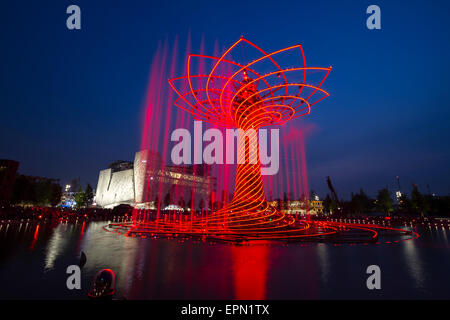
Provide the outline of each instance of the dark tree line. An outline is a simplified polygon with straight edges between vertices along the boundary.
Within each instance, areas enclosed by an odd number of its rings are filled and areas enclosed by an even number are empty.
[[[16,205],[19,204],[27,204],[43,206],[56,206],[61,201],[62,189],[60,185],[56,180],[41,178],[35,178],[23,175],[18,175],[15,180],[11,198],[11,203]]]
[[[22,175],[18,175],[15,180],[10,202],[13,205],[53,206],[54,207],[61,203],[62,192],[62,188],[58,180],[45,178],[28,176]],[[76,179],[72,181],[71,189],[76,191],[74,195],[74,199],[76,203],[77,208],[88,207],[93,203],[94,193],[92,187],[88,184],[84,191],[79,183]]]
[[[82,189],[80,185],[76,186],[78,187],[78,191],[75,193],[74,198],[76,205],[74,205],[78,208],[82,208],[89,207],[93,202],[94,195],[92,187],[88,183],[87,186],[85,190]]]
[[[359,193],[352,193],[350,201],[341,200],[339,204],[328,195],[324,200],[324,207],[327,213],[336,213],[340,212],[339,207],[341,204],[343,214],[361,215],[376,212],[381,212],[387,215],[398,214],[425,216],[450,216],[450,196],[434,196],[429,194],[425,195],[421,193],[415,184],[410,196],[404,192],[399,199],[394,201],[393,195],[388,188],[383,188],[379,190],[375,199],[371,198],[361,189]]]

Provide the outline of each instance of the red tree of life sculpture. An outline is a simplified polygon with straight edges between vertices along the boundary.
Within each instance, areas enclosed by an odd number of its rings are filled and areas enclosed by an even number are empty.
[[[169,80],[171,86],[179,96],[174,104],[192,114],[195,119],[211,123],[216,126],[238,128],[246,137],[238,140],[237,167],[234,195],[231,203],[208,218],[207,229],[214,232],[221,226],[226,226],[228,231],[238,233],[242,232],[247,235],[254,232],[269,231],[275,227],[291,225],[295,220],[280,213],[270,206],[266,200],[262,184],[258,131],[261,127],[283,124],[291,119],[309,114],[312,106],[329,95],[320,87],[332,68],[307,67],[302,45],[296,45],[269,53],[242,37],[219,57],[193,54],[188,56],[187,75]],[[233,52],[239,51],[238,46],[249,46],[260,54],[255,59],[242,63],[234,62],[231,56]],[[197,75],[191,74],[191,64],[194,59],[205,59],[211,67],[208,73]],[[301,65],[288,68],[282,67],[276,58],[288,55]],[[323,72],[317,83],[307,82],[308,76],[312,72]]]
[[[187,75],[169,80],[170,85],[178,95],[175,105],[192,114],[194,119],[208,122],[218,127],[237,128],[247,132],[247,138],[238,140],[237,168],[234,195],[232,201],[223,208],[205,217],[195,217],[190,220],[170,221],[163,219],[150,220],[137,218],[131,223],[112,223],[104,227],[107,231],[134,236],[196,237],[227,241],[264,240],[325,241],[358,243],[379,242],[378,234],[410,236],[401,240],[409,240],[418,237],[417,233],[407,230],[366,223],[352,223],[329,220],[314,221],[297,220],[291,215],[287,215],[268,204],[264,195],[259,154],[258,130],[262,127],[274,125],[281,125],[292,119],[307,115],[311,112],[311,107],[329,95],[321,86],[331,71],[331,67],[307,67],[302,45],[296,45],[269,53],[242,37],[219,57],[194,54],[187,56]],[[235,62],[231,56],[241,45],[254,49],[258,56],[243,62]],[[191,74],[193,59],[210,62],[209,72],[202,74]],[[293,66],[283,67],[281,61],[295,62]]]

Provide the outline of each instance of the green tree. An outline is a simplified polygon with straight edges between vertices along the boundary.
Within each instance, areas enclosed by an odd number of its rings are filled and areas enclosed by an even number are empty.
[[[48,179],[36,179],[22,175],[18,175],[16,179],[13,188],[11,203],[16,204],[29,204],[45,206],[55,206],[59,204],[61,198],[62,192],[60,184],[54,180]]]
[[[376,205],[378,210],[382,211],[388,215],[393,211],[393,201],[391,197],[390,191],[386,188],[384,188],[378,191],[378,192]]]
[[[335,200],[331,199],[331,197],[327,194],[324,201],[324,207],[326,211],[330,214],[333,214],[338,213],[338,205]]]
[[[51,183],[47,180],[42,180],[38,181],[33,184],[35,191],[36,199],[36,203],[37,205],[44,206],[48,204],[51,197]]]
[[[35,189],[30,181],[26,176],[22,175],[18,175],[15,180],[12,193],[11,199],[11,203],[16,204],[28,204],[35,203],[36,199]]]
[[[362,214],[370,212],[372,208],[372,201],[364,192],[361,188],[359,194],[352,194],[350,205],[352,211],[357,214]]]
[[[418,189],[417,185],[413,185],[413,189],[411,195],[411,209],[415,214],[419,214],[423,217],[425,213],[429,210],[429,205],[425,198],[420,192]]]
[[[446,216],[448,217],[450,214],[450,196],[430,196],[432,197],[432,201],[430,203],[430,210],[433,215]]]
[[[86,205],[86,195],[82,188],[80,186],[77,192],[74,196],[74,199],[76,203],[76,207],[79,208],[85,207]]]
[[[62,188],[60,184],[56,183],[52,183],[51,188],[51,193],[50,204],[54,207],[58,205],[61,201],[62,192]]]
[[[407,214],[411,213],[411,203],[406,193],[402,193],[398,200],[398,212],[400,213]]]
[[[85,190],[86,200],[86,202],[87,206],[88,206],[92,205],[93,201],[94,195],[92,187],[88,184]]]

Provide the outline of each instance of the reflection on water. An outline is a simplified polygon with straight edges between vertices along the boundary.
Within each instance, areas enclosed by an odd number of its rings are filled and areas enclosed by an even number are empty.
[[[56,259],[62,252],[64,248],[67,244],[69,242],[69,238],[64,236],[67,231],[67,225],[59,225],[53,232],[52,236],[49,240],[45,250],[46,251],[45,256],[45,270],[54,269],[54,263]],[[33,237],[33,242],[30,248],[34,249],[35,239],[37,240],[37,232],[35,237]],[[39,225],[35,226],[38,232]]]
[[[419,255],[416,244],[411,241],[406,241],[404,248],[404,253],[406,260],[405,264],[409,270],[410,274],[414,281],[415,287],[419,289],[425,289],[425,276],[423,270],[421,257]]]
[[[329,248],[327,245],[323,244],[318,244],[317,247],[317,252],[319,259],[320,272],[321,276],[321,281],[325,284],[327,284],[330,271],[330,265],[328,259],[328,252]]]
[[[117,296],[129,299],[317,299],[344,298],[357,299],[374,298],[378,299],[407,298],[450,298],[450,291],[447,287],[450,264],[448,234],[450,230],[433,228],[418,230],[421,236],[418,240],[389,245],[353,245],[260,243],[242,246],[196,241],[180,241],[172,239],[144,239],[127,237],[105,232],[101,227],[108,222],[48,223],[39,223],[23,221],[0,225],[0,298],[51,298],[85,299],[95,273],[104,268],[112,268],[117,276]],[[87,254],[87,262],[82,271],[82,290],[69,291],[66,287],[66,267],[72,264],[78,264],[81,250]],[[372,264],[380,264],[382,275],[382,291],[376,292],[367,290],[365,269]]]
[[[233,265],[234,291],[236,299],[253,299],[257,300],[266,298],[266,279],[268,263],[268,247],[264,244],[256,244],[248,246],[231,246],[232,255],[231,257]]]

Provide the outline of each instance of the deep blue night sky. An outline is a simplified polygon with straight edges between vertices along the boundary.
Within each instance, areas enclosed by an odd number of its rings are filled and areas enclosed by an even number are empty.
[[[310,186],[323,196],[328,192],[324,177],[330,175],[340,196],[347,197],[362,187],[371,195],[386,184],[394,190],[395,176],[399,175],[405,191],[409,192],[412,181],[424,192],[428,183],[433,193],[450,194],[450,74],[450,3],[446,1],[255,1],[97,1],[3,1],[0,13],[1,28],[0,119],[0,158],[20,160],[19,172],[26,174],[60,178],[63,184],[78,176],[85,183],[97,184],[98,171],[117,159],[132,159],[140,144],[141,122],[151,61],[159,42],[179,36],[181,62],[189,29],[191,33],[193,50],[197,52],[204,35],[206,50],[212,53],[215,40],[224,46],[230,45],[242,35],[270,52],[299,42],[304,46],[308,64],[315,66],[333,66],[333,70],[323,87],[332,95],[314,108],[307,121],[317,128],[307,141],[307,161]],[[80,5],[82,15],[82,30],[72,32],[66,28],[66,8],[71,4]],[[381,7],[382,29],[371,31],[366,28],[366,7],[375,3]]]

